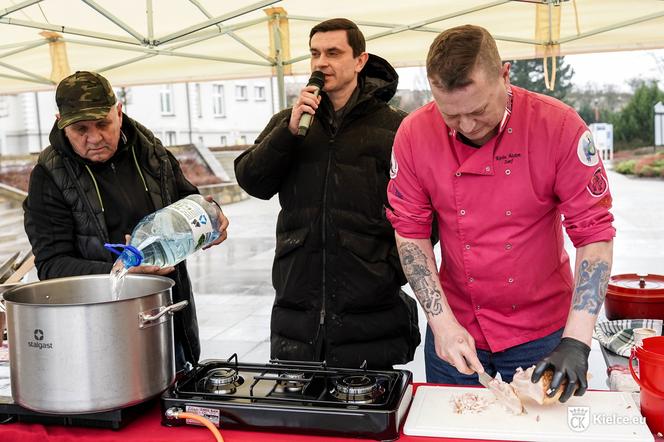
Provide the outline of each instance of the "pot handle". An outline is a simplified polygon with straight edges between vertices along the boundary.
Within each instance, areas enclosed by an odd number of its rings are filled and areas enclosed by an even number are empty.
[[[163,306],[158,308],[156,313],[152,314],[155,310],[148,312],[143,312],[139,313],[139,327],[144,328],[154,324],[162,317],[167,314],[172,315],[176,312],[185,308],[188,304],[188,300],[184,300],[177,303],[167,306]]]

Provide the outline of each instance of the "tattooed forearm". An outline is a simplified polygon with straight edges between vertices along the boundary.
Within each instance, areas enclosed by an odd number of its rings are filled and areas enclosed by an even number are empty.
[[[601,260],[593,262],[584,259],[579,266],[575,291],[572,302],[573,309],[579,311],[585,311],[593,315],[597,314],[603,304],[607,289],[610,273],[610,267],[608,262]]]
[[[441,291],[437,289],[433,279],[438,277],[427,268],[427,257],[417,245],[409,242],[405,242],[399,245],[399,254],[404,272],[415,294],[427,316],[435,316],[442,313]]]

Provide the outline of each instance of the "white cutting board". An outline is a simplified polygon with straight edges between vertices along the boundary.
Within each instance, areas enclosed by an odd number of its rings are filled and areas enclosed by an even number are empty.
[[[653,437],[641,416],[639,410],[630,393],[616,392],[591,391],[580,397],[572,397],[564,404],[559,403],[543,406],[531,401],[524,404],[527,414],[517,416],[508,412],[496,401],[479,414],[456,414],[453,408],[452,397],[470,392],[483,396],[489,400],[495,400],[490,390],[481,388],[429,386],[420,386],[416,392],[403,429],[405,435],[476,439],[524,441],[618,441],[622,442],[635,441],[654,441]],[[569,407],[591,407],[588,409],[575,409],[583,414],[570,417],[571,425],[568,421],[568,411]],[[573,431],[572,426],[578,429],[587,428],[582,431]]]

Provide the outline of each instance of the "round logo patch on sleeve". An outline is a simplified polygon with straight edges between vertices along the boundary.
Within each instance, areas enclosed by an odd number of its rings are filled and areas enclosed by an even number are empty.
[[[608,188],[608,184],[607,180],[604,175],[602,168],[598,168],[594,173],[589,182],[587,188],[590,194],[594,197],[600,197],[605,194]]]
[[[392,151],[391,155],[390,176],[391,179],[395,179],[397,177],[398,171],[398,164],[394,155],[394,151]]]
[[[599,157],[597,149],[594,143],[592,135],[590,131],[586,130],[581,136],[578,141],[577,152],[579,160],[585,165],[591,167],[597,165],[599,162]]]

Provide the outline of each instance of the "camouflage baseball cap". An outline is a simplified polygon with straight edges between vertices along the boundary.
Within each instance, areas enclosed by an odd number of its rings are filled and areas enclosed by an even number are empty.
[[[87,71],[79,71],[63,79],[59,84],[56,91],[56,102],[61,116],[57,123],[58,128],[62,129],[67,126],[78,121],[97,120],[105,118],[116,101],[114,92],[109,82],[102,76],[96,73]]]

